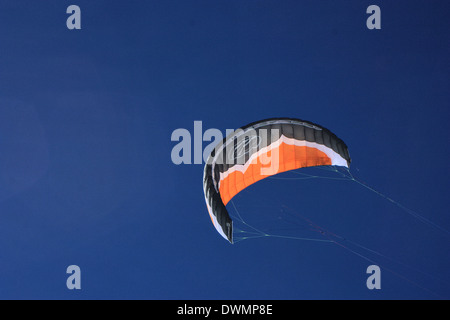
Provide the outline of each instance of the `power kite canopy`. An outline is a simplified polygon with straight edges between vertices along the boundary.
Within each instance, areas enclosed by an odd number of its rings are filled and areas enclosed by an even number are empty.
[[[263,179],[280,173],[305,167],[324,166],[338,166],[349,167],[351,160],[346,144],[329,130],[319,125],[303,120],[288,118],[273,118],[252,123],[237,130],[221,141],[211,153],[204,168],[203,185],[204,193],[208,211],[214,226],[221,236],[233,244],[233,223],[226,208],[227,203],[236,195],[245,188]]]

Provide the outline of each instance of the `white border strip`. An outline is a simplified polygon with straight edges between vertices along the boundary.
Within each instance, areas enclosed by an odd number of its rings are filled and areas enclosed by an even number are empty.
[[[228,241],[229,241],[228,238],[223,231],[222,228],[218,222],[216,216],[212,213],[212,209],[210,207],[208,203],[208,198],[207,200],[205,196],[205,198],[207,207],[209,214],[213,221],[212,221],[215,228],[220,235]]]

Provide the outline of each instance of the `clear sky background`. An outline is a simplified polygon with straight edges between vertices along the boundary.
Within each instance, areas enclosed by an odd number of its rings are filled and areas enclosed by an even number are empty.
[[[292,117],[308,120],[327,127],[347,143],[353,160],[351,170],[359,179],[445,230],[450,230],[449,169],[450,34],[449,1],[268,1],[264,0],[114,1],[0,1],[0,298],[67,299],[450,299],[450,235],[428,223],[423,223],[388,200],[351,181],[313,180],[264,180],[235,199],[241,213],[269,214],[272,207],[260,205],[269,199],[273,205],[288,206],[323,227],[372,251],[353,246],[353,250],[381,266],[381,290],[366,289],[368,260],[337,244],[276,238],[245,240],[231,246],[216,232],[207,213],[202,187],[203,165],[173,165],[171,133],[178,128],[187,128],[192,134],[194,121],[203,121],[203,128],[234,129],[260,119],[275,117]],[[381,7],[381,30],[366,29],[366,8],[373,3]],[[67,266],[80,265],[82,289],[74,292],[66,288]],[[81,30],[66,29],[66,8],[73,3],[81,8]]]

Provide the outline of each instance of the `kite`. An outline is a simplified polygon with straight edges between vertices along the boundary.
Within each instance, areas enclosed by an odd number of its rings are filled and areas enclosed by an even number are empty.
[[[351,160],[348,149],[346,144],[328,129],[308,121],[290,118],[273,118],[252,123],[240,128],[229,135],[214,148],[206,162],[204,170],[203,185],[206,204],[212,222],[219,234],[233,244],[233,223],[226,208],[227,203],[243,189],[263,179],[280,173],[305,167],[324,166],[339,166],[349,168]]]

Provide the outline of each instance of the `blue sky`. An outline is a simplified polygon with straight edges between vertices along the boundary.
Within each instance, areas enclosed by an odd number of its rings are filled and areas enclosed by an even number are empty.
[[[368,290],[366,285],[368,261],[336,244],[272,238],[246,240],[230,246],[215,230],[208,216],[202,189],[203,165],[173,165],[170,156],[172,148],[171,133],[179,127],[193,132],[194,121],[201,120],[204,128],[225,130],[270,117],[296,117],[326,126],[347,143],[353,160],[351,171],[364,182],[441,227],[450,231],[449,202],[448,137],[450,70],[448,3],[444,1],[204,1],[1,1],[0,12],[0,299],[449,299],[450,237],[354,182],[319,180],[285,182],[267,179],[236,198],[237,206],[258,214],[258,204],[265,200],[293,208],[327,229],[396,261],[370,256],[381,265],[382,290]],[[66,267],[75,263],[82,271],[82,290],[73,291],[66,289]],[[366,29],[366,8],[373,3],[381,6],[382,30]],[[81,30],[66,29],[66,8],[73,3],[81,7]],[[260,214],[271,213],[263,207]]]

